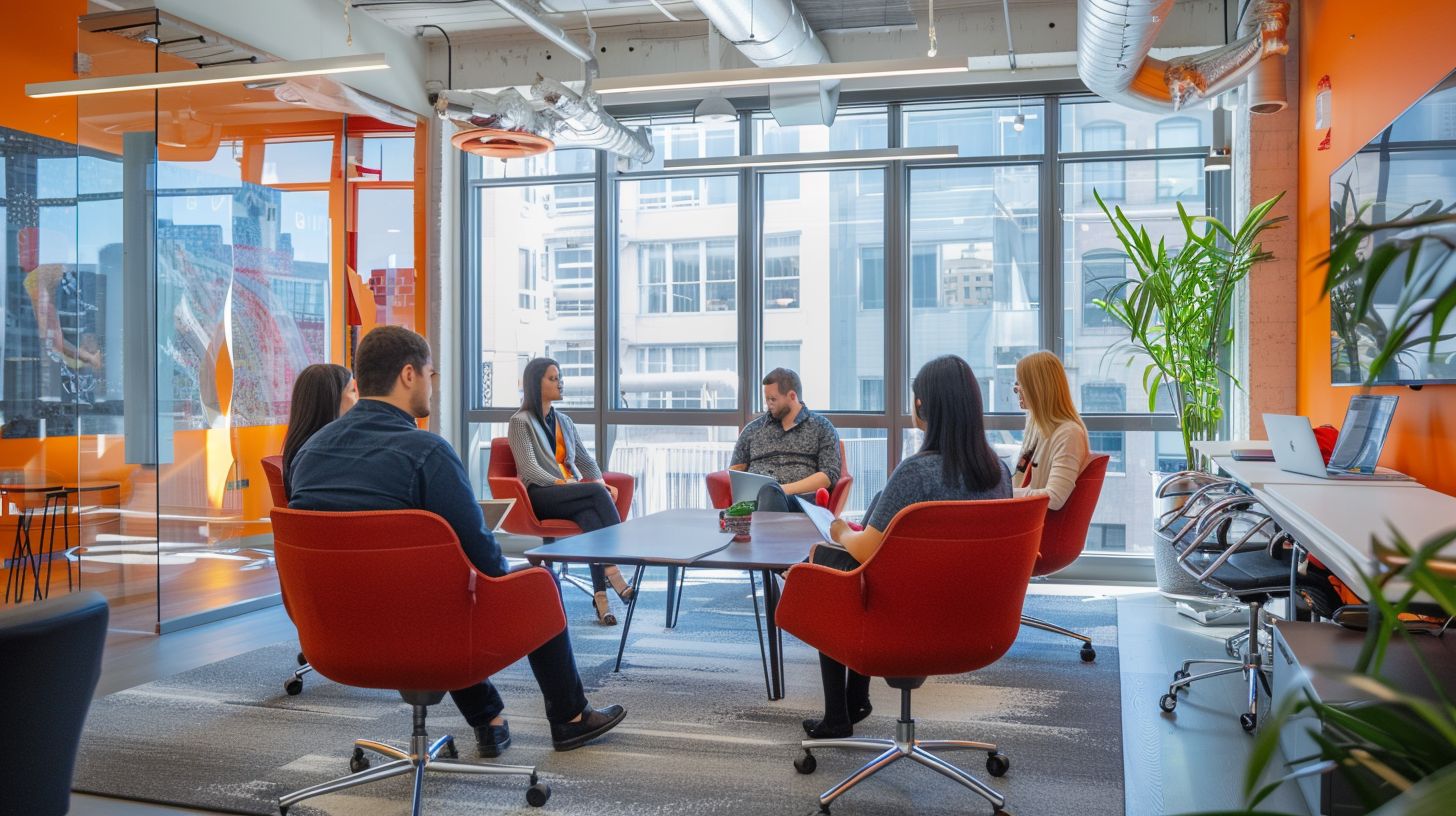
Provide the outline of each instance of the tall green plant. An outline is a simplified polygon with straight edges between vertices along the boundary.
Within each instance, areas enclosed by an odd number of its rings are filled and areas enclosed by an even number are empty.
[[[1214,438],[1223,417],[1221,378],[1226,377],[1237,387],[1242,387],[1222,363],[1234,338],[1232,311],[1233,294],[1254,263],[1269,257],[1258,240],[1260,235],[1288,218],[1268,215],[1283,193],[1254,207],[1235,231],[1212,216],[1193,216],[1179,203],[1176,209],[1185,234],[1182,246],[1170,251],[1164,238],[1154,243],[1145,227],[1133,225],[1119,206],[1112,211],[1094,189],[1095,200],[1110,221],[1136,275],[1118,284],[1094,302],[1129,330],[1129,338],[1113,348],[1130,351],[1129,366],[1141,356],[1149,359],[1141,378],[1152,412],[1161,391],[1170,397],[1178,420],[1187,461],[1193,463],[1192,442]]]

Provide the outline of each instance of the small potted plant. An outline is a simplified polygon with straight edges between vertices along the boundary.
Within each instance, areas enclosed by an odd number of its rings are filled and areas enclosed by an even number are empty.
[[[724,529],[734,534],[734,539],[740,541],[750,540],[752,516],[756,508],[756,501],[742,501],[733,504],[723,512]]]

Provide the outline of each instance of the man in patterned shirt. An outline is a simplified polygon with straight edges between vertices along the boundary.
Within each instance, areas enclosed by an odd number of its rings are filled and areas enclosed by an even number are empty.
[[[809,410],[801,401],[802,383],[797,372],[786,368],[777,368],[767,374],[762,381],[766,412],[745,426],[736,444],[730,468],[773,477],[780,484],[767,486],[760,492],[757,509],[764,511],[797,511],[798,503],[789,501],[789,496],[801,495],[811,501],[818,488],[831,488],[839,478],[842,467],[837,431],[827,419]]]

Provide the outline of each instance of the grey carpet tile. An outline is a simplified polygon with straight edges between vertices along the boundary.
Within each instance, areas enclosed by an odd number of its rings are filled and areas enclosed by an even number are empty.
[[[631,816],[662,814],[806,814],[816,810],[816,795],[871,758],[866,753],[817,751],[819,772],[806,777],[793,770],[802,717],[818,715],[821,703],[817,659],[813,650],[786,636],[786,700],[767,701],[747,582],[741,573],[702,573],[688,587],[677,628],[662,627],[661,593],[647,592],[634,621],[622,673],[611,672],[620,629],[595,626],[585,595],[568,590],[566,598],[578,663],[593,704],[621,703],[630,711],[624,724],[595,745],[567,753],[552,752],[538,692],[524,660],[497,676],[515,741],[499,762],[537,765],[554,795],[540,812],[525,806],[523,780],[501,777],[430,776],[425,789],[426,812],[439,814],[574,813]],[[278,795],[345,774],[352,739],[363,736],[400,744],[408,735],[408,709],[393,692],[349,688],[309,674],[301,696],[285,696],[281,682],[292,670],[296,644],[284,642],[101,698],[92,706],[76,775],[76,790],[243,814],[274,814]],[[914,698],[919,737],[995,741],[1013,762],[1009,775],[991,781],[979,751],[946,755],[1002,792],[1016,814],[1122,814],[1124,801],[1115,602],[1039,594],[1028,598],[1027,612],[1088,632],[1098,644],[1098,661],[1082,664],[1074,641],[1027,630],[1006,658],[977,673],[932,679]],[[991,812],[986,802],[920,765],[900,762],[835,803],[835,814],[951,814]],[[378,816],[408,812],[409,781],[401,777],[296,805],[289,815]],[[893,737],[898,693],[876,680],[871,691],[876,712],[855,730],[860,736]],[[431,734],[457,734],[463,758],[473,758],[474,737],[448,700],[431,710]]]

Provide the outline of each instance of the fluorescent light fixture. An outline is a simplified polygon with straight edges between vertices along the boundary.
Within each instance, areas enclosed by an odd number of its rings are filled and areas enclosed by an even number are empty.
[[[663,169],[674,170],[714,170],[753,167],[767,167],[793,165],[849,164],[891,160],[917,160],[955,158],[959,155],[959,148],[955,146],[924,147],[828,151],[812,153],[794,153],[748,156],[736,156],[665,160]]]
[[[26,96],[33,98],[44,98],[112,93],[240,82],[257,82],[295,77],[387,69],[389,66],[383,53],[313,59],[230,65],[186,70],[89,78],[52,82],[26,84]]]
[[[866,78],[936,74],[965,73],[971,69],[967,58],[916,58],[908,59],[798,65],[767,68],[751,68],[649,75],[598,79],[591,88],[600,95],[719,88]]]

